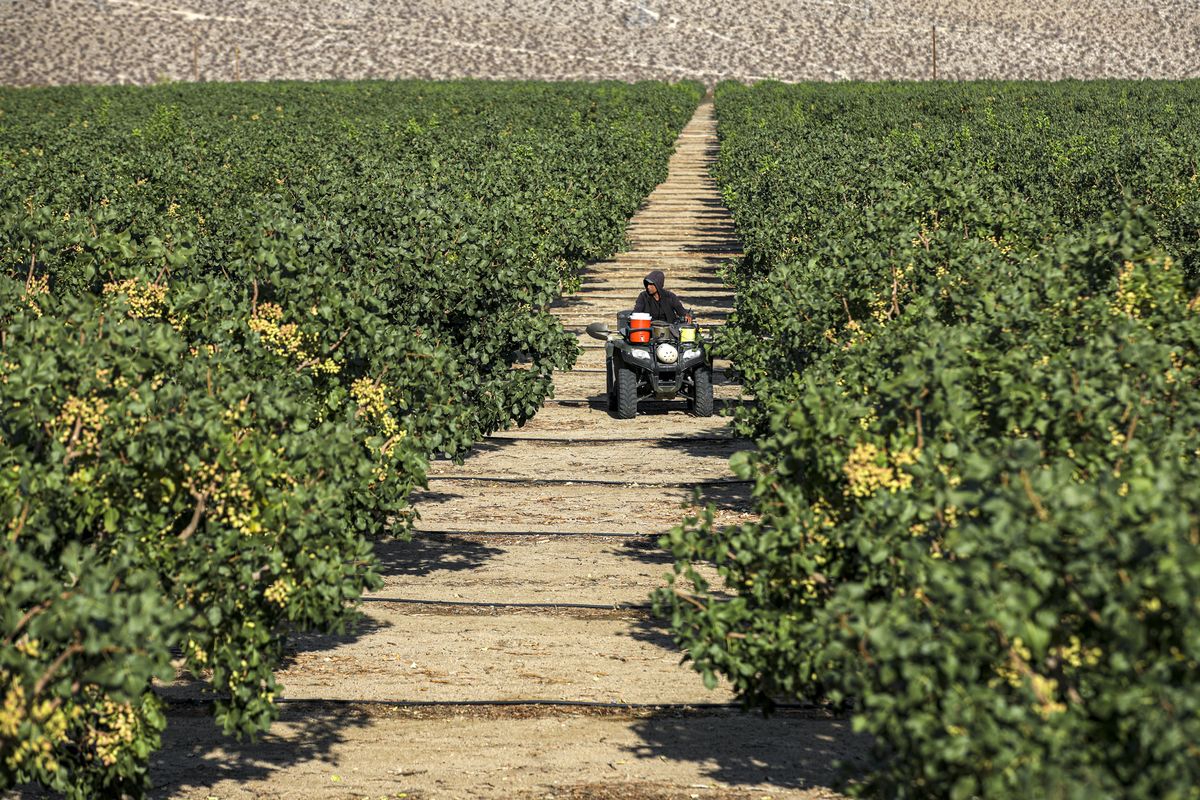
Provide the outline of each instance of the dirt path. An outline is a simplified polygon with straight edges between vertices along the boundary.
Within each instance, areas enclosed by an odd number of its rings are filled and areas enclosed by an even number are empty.
[[[364,603],[364,624],[348,637],[308,637],[297,641],[279,676],[288,700],[283,718],[261,743],[239,746],[218,736],[209,719],[177,709],[153,772],[162,796],[183,797],[609,797],[828,797],[834,758],[855,757],[859,748],[844,721],[794,713],[768,720],[713,706],[735,700],[726,687],[707,690],[645,605],[672,565],[654,539],[679,521],[697,488],[727,524],[748,518],[747,486],[733,479],[727,458],[749,444],[734,438],[722,420],[688,417],[682,402],[656,404],[634,421],[612,420],[603,409],[603,344],[582,336],[584,326],[631,306],[646,271],[660,267],[704,322],[720,323],[732,307],[732,297],[714,271],[738,250],[733,229],[707,170],[717,146],[711,105],[705,102],[679,138],[668,176],[630,223],[631,250],[587,269],[581,293],[561,300],[554,310],[586,348],[574,371],[556,376],[556,398],[526,427],[501,433],[480,444],[464,464],[434,463],[429,489],[417,496],[422,532],[414,541],[379,548],[387,585]],[[740,393],[717,364],[717,398],[737,403]],[[193,686],[175,684],[165,691],[178,698],[195,697]],[[621,710],[571,704],[629,704]]]

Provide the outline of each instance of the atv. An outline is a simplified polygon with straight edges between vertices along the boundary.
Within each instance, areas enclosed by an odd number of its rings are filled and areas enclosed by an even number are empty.
[[[705,418],[713,414],[712,363],[700,327],[692,323],[671,324],[629,311],[617,314],[618,331],[611,332],[606,323],[598,322],[587,326],[587,334],[606,343],[607,403],[609,412],[619,419],[635,419],[639,399],[671,400],[683,395],[687,400],[689,412]]]

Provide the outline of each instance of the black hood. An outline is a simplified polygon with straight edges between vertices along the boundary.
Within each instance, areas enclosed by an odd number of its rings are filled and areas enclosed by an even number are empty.
[[[664,289],[665,274],[659,270],[653,270],[648,273],[643,282],[644,286],[652,282],[660,291]]]

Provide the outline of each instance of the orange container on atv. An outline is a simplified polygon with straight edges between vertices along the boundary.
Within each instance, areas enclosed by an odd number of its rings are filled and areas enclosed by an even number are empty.
[[[629,342],[644,344],[650,342],[651,332],[651,325],[652,319],[650,315],[645,313],[633,313],[630,318],[630,327]]]

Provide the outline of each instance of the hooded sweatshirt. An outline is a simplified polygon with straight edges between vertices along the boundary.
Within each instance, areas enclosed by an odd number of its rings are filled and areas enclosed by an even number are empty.
[[[643,282],[644,286],[652,283],[658,288],[658,299],[654,298],[644,289],[637,298],[634,308],[635,313],[647,313],[655,320],[661,320],[672,324],[676,324],[685,320],[687,313],[679,298],[673,293],[664,289],[663,284],[666,277],[662,271],[655,270],[648,273]]]

